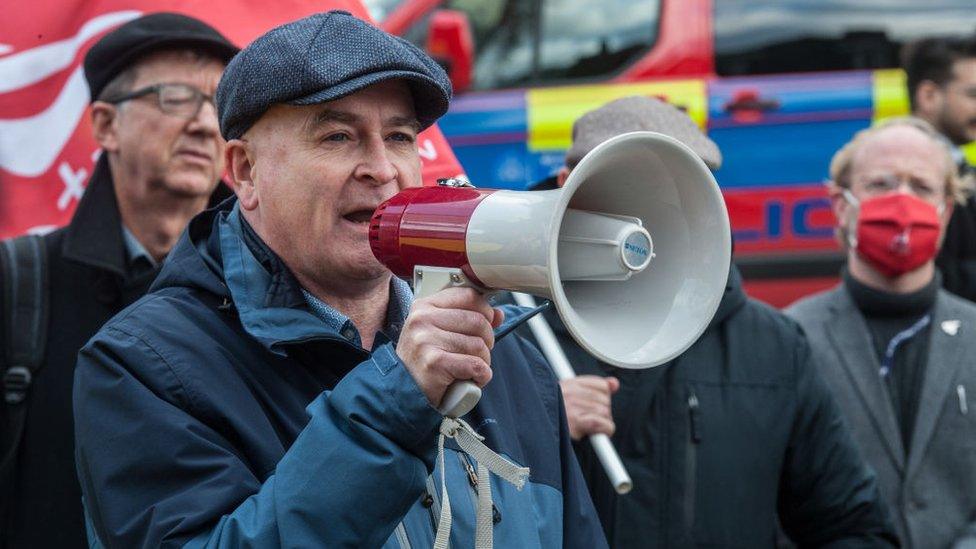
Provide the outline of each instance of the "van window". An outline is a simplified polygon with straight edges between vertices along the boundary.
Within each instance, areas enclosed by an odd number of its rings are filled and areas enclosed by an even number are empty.
[[[559,80],[577,80],[604,76],[614,73],[628,65],[653,46],[657,38],[659,9],[659,0],[607,0],[597,3],[587,0],[542,0],[542,25],[538,80],[546,83]]]
[[[475,44],[475,61],[472,88],[484,90],[539,85],[562,84],[580,81],[603,79],[621,70],[653,46],[657,40],[660,0],[605,0],[597,6],[590,0],[449,0],[442,7],[465,12],[469,19]],[[424,45],[429,18],[423,17],[405,33],[405,38],[420,46]]]
[[[976,31],[976,12],[973,8],[973,0],[795,0],[714,0],[714,21],[716,73],[724,76],[799,72],[891,68],[899,66],[899,50],[905,42],[932,35],[966,35]]]

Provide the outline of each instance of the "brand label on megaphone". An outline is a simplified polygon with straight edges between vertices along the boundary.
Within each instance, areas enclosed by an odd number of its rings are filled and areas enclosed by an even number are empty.
[[[650,238],[643,232],[634,232],[624,241],[624,262],[630,269],[637,270],[643,269],[652,257]]]

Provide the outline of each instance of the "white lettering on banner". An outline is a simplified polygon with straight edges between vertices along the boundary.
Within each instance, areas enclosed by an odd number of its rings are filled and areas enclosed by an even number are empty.
[[[12,46],[5,44],[0,44],[0,55],[3,55],[13,51],[14,48]]]
[[[36,115],[31,117],[9,120],[0,120],[0,168],[21,177],[37,177],[45,173],[60,153],[77,126],[88,104],[88,91],[82,67],[78,66],[71,75],[62,91],[50,107]]]
[[[430,139],[424,139],[421,144],[418,151],[421,158],[430,161],[436,160],[438,156],[437,151],[433,143]]]
[[[142,12],[133,10],[110,13],[95,17],[84,23],[73,37],[27,50],[0,60],[0,94],[23,88],[38,82],[71,65],[79,50],[88,40],[104,31],[139,17]],[[7,53],[0,48],[0,54]]]
[[[0,168],[20,177],[37,178],[48,171],[74,132],[88,104],[89,93],[82,66],[77,66],[71,73],[60,92],[51,105],[32,116],[15,119],[0,119]],[[140,16],[141,11],[127,10],[100,15],[85,22],[73,37],[44,45],[0,58],[0,94],[26,88],[67,68],[74,62],[80,49],[92,38],[105,31]]]
[[[87,169],[81,168],[75,172],[67,162],[62,162],[58,168],[58,173],[65,187],[57,202],[57,206],[62,212],[69,206],[72,199],[80,200],[85,190],[84,183],[87,177]]]

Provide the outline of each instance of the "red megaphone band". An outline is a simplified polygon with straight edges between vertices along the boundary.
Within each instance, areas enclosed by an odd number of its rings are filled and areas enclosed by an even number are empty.
[[[482,284],[470,267],[466,249],[466,233],[472,214],[483,199],[496,191],[492,189],[478,189],[470,187],[437,187],[410,188],[400,192],[380,205],[371,218],[369,230],[369,242],[375,257],[399,277],[410,279],[417,265],[453,268],[461,269],[465,276],[477,284]]]

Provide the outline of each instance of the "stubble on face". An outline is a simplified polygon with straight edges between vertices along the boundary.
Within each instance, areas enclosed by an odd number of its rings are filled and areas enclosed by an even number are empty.
[[[942,89],[943,98],[936,122],[937,127],[953,144],[960,146],[976,140],[976,57],[957,61],[952,67],[953,78]]]

